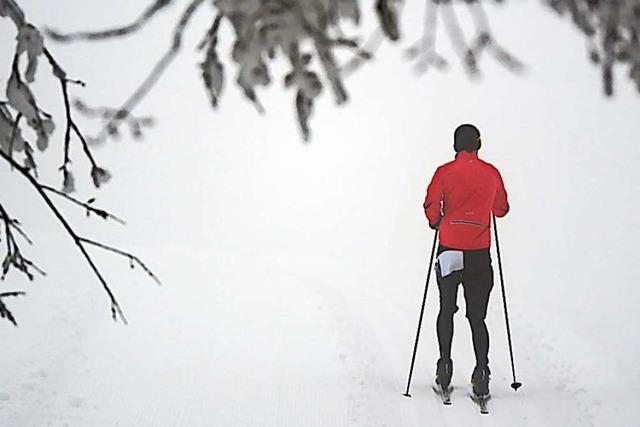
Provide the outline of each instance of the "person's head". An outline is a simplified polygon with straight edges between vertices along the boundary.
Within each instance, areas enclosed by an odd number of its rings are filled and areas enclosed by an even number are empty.
[[[473,152],[479,150],[481,146],[480,132],[473,124],[462,124],[455,129],[454,136],[454,149],[456,153],[463,151]]]

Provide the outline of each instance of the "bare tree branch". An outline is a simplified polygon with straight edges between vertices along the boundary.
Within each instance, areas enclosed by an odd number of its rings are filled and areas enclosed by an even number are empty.
[[[121,110],[116,108],[102,107],[90,107],[79,99],[75,99],[73,103],[74,108],[81,114],[90,118],[100,118],[103,126],[107,126],[112,121],[115,116],[121,116],[120,122],[125,122],[129,129],[131,136],[135,139],[140,139],[143,135],[143,128],[150,127],[155,124],[155,120],[149,116],[136,117],[130,111],[126,114],[122,114]],[[119,136],[119,128],[112,126],[108,126],[107,131],[111,137],[116,138]]]
[[[42,36],[36,27],[26,21],[22,10],[14,0],[0,0],[0,18],[9,17],[15,24],[17,31],[17,41],[6,89],[7,101],[0,101],[0,136],[1,140],[0,157],[5,160],[11,170],[16,170],[28,181],[73,240],[110,299],[113,320],[120,320],[126,324],[127,320],[113,292],[87,250],[86,245],[103,245],[98,242],[79,237],[48,195],[51,193],[85,209],[88,216],[92,214],[124,224],[121,219],[103,209],[93,207],[94,197],[85,202],[66,194],[74,189],[73,175],[69,169],[71,136],[73,132],[78,139],[91,166],[91,177],[96,188],[110,179],[110,173],[98,166],[86,139],[72,116],[69,95],[69,84],[85,85],[82,81],[69,79],[66,73],[45,45]],[[59,169],[63,171],[64,182],[62,191],[38,182],[34,148],[22,137],[20,125],[25,122],[37,133],[37,149],[44,151],[49,147],[49,138],[55,127],[52,116],[39,107],[29,84],[34,81],[38,61],[42,56],[46,57],[54,76],[59,80],[66,118],[63,147],[64,151],[63,165]],[[16,238],[17,234],[28,243],[32,242],[17,219],[11,217],[0,202],[0,239],[5,238],[6,252],[1,269],[1,279],[5,278],[10,269],[14,268],[33,280],[35,272],[45,275],[42,270],[24,256]],[[12,314],[1,298],[23,295],[22,291],[0,293],[0,316],[16,324]],[[139,19],[140,26],[161,8],[169,4],[172,0],[157,0]],[[126,254],[132,263],[138,263],[155,281],[159,281],[144,263],[134,255],[118,250],[122,254]],[[23,78],[20,68],[20,60],[24,53],[28,58],[28,64]],[[24,167],[13,156],[14,149],[18,152],[24,151]],[[103,33],[99,38],[108,35]],[[186,26],[186,21],[181,30]]]
[[[65,107],[66,123],[64,143],[64,161],[61,169],[66,167],[69,162],[69,150],[71,129],[73,128],[80,138],[82,142],[85,153],[93,166],[97,166],[86,142],[78,130],[76,125],[72,117],[68,91],[68,83],[70,82],[84,86],[86,86],[84,82],[77,80],[71,80],[67,78],[66,73],[58,63],[48,49],[45,47],[43,52],[48,60],[52,68],[54,76],[59,80],[61,87]]]
[[[169,49],[160,59],[153,68],[149,75],[143,81],[136,91],[128,98],[118,110],[118,112],[102,129],[96,138],[98,142],[103,141],[109,133],[110,129],[117,128],[122,121],[149,92],[154,86],[163,74],[166,69],[180,50],[184,30],[197,9],[205,0],[192,0],[182,15],[173,32],[173,40]]]
[[[1,299],[8,297],[15,297],[25,295],[25,293],[20,291],[15,291],[11,292],[6,292],[0,293],[0,318],[5,318],[11,322],[14,326],[18,326],[17,322],[14,317],[12,313],[4,303]]]
[[[67,42],[79,40],[102,40],[110,38],[126,36],[141,29],[155,14],[170,4],[174,0],[156,0],[144,10],[140,17],[130,24],[120,27],[101,31],[87,32],[83,31],[64,34],[51,29],[46,29],[46,33],[53,39],[60,42]]]
[[[87,202],[83,202],[73,197],[66,193],[44,184],[40,184],[42,189],[53,193],[73,203],[86,209],[88,217],[90,213],[93,213],[100,217],[104,219],[111,219],[125,226],[126,222],[118,217],[110,213],[105,210],[94,207],[92,204],[95,200],[94,197]]]
[[[369,60],[380,47],[385,39],[384,32],[380,29],[375,29],[363,45],[362,49],[367,52],[369,52],[369,57],[363,57],[359,55],[356,55],[340,67],[341,73],[345,79],[350,76]]]
[[[12,156],[15,139],[16,138],[19,127],[19,123],[22,117],[22,113],[18,112],[14,123],[12,129],[9,143],[8,148],[8,152],[10,156]]]
[[[407,49],[406,54],[408,60],[416,60],[415,70],[419,73],[424,73],[432,65],[439,69],[445,68],[447,64],[446,60],[436,53],[437,27],[437,22],[438,9],[437,5],[430,1],[426,2],[423,29],[423,33],[420,39]]]
[[[134,268],[134,262],[140,266],[156,283],[157,285],[161,285],[161,283],[157,276],[136,256],[128,252],[101,243],[87,238],[80,237],[79,240],[84,243],[100,248],[104,250],[112,252],[125,257],[129,259],[131,268]]]
[[[22,229],[19,224],[20,224],[18,220],[14,218],[12,219],[11,225],[12,229],[18,233],[29,245],[33,245],[33,241],[31,239]]]
[[[30,174],[28,170],[20,165],[5,153],[0,150],[0,156],[14,168],[18,170],[28,181],[45,202],[48,207],[58,220],[77,246],[109,297],[111,304],[112,319],[117,320],[119,317],[125,325],[127,322],[123,312],[115,296],[91,257],[86,250],[83,242],[54,204],[45,191],[35,178]]]
[[[2,266],[2,271],[0,279],[4,279],[12,266],[27,276],[30,281],[34,278],[31,269],[42,275],[46,275],[46,273],[35,265],[32,261],[24,257],[12,231],[16,231],[24,238],[27,243],[32,244],[32,242],[26,234],[20,229],[18,221],[10,216],[1,203],[0,206],[0,219],[4,224],[6,244],[6,251]]]

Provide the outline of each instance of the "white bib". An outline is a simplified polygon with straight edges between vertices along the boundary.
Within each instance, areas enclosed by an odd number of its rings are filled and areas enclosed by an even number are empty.
[[[439,255],[437,259],[440,270],[440,276],[445,277],[454,272],[459,271],[464,269],[463,255],[463,251],[455,250],[446,250]]]

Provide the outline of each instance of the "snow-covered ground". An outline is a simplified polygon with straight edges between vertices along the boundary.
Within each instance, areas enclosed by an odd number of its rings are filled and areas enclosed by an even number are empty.
[[[494,11],[495,33],[504,32],[504,44],[532,66],[524,77],[514,76],[487,60],[482,83],[470,82],[458,68],[418,78],[401,58],[400,49],[382,48],[378,66],[364,69],[348,81],[353,102],[338,110],[325,95],[313,118],[314,140],[308,147],[300,143],[293,119],[291,93],[266,92],[267,118],[259,118],[230,85],[219,113],[209,111],[190,49],[179,58],[140,110],[160,119],[143,143],[116,142],[96,150],[97,158],[114,174],[114,181],[98,192],[81,187],[79,193],[127,220],[126,226],[88,219],[71,207],[64,210],[82,233],[134,251],[160,276],[164,286],[156,287],[140,270],[130,270],[126,261],[97,251],[95,257],[124,307],[129,326],[111,322],[107,298],[70,241],[18,176],[0,167],[0,197],[7,208],[25,224],[36,244],[25,251],[49,273],[30,284],[12,272],[1,290],[26,289],[28,296],[8,301],[21,326],[0,322],[0,427],[9,426],[389,426],[640,426],[640,409],[634,400],[640,391],[640,314],[640,271],[634,255],[640,236],[638,217],[638,98],[621,78],[617,99],[605,102],[599,92],[599,71],[588,68],[581,38],[567,24],[543,13],[535,1]],[[437,289],[431,282],[412,389],[412,399],[403,398],[432,239],[420,209],[426,185],[436,166],[452,158],[451,134],[457,123],[476,122],[485,137],[481,156],[502,169],[513,211],[499,222],[517,372],[524,385],[517,393],[510,389],[511,375],[498,280],[490,300],[492,390],[491,415],[481,416],[465,392],[474,361],[464,309],[455,317],[453,406],[443,407],[430,388],[438,352],[435,331]],[[139,81],[168,41],[153,35],[173,21],[169,13],[154,21],[141,37],[126,41],[145,59],[133,62],[119,44],[54,46],[70,75],[88,80],[87,101],[97,104],[116,104]],[[47,1],[23,1],[34,22],[61,28],[102,27],[136,13],[140,7],[124,0],[97,15],[91,2],[66,2],[53,14]],[[59,99],[57,82],[38,81],[43,99]],[[86,169],[80,153],[72,151],[79,177]],[[0,47],[14,36],[7,27],[0,29]],[[419,34],[419,23],[408,21],[407,34]],[[59,182],[55,170],[43,170],[44,179]],[[187,46],[195,46],[201,34],[192,32]],[[58,165],[59,151],[51,149],[51,164]],[[205,28],[208,17],[195,21]]]
[[[488,320],[492,335],[493,398],[490,416],[481,416],[467,395],[468,379],[474,362],[465,318],[458,315],[454,351],[455,364],[453,405],[445,408],[429,388],[437,353],[434,330],[435,293],[431,291],[410,399],[403,397],[421,289],[417,272],[399,272],[392,283],[366,271],[355,272],[346,265],[336,266],[334,259],[284,261],[267,257],[247,262],[192,250],[155,251],[149,248],[145,254],[161,267],[167,286],[154,290],[141,286],[140,279],[123,266],[115,276],[131,322],[127,328],[110,322],[101,307],[102,299],[81,290],[56,296],[65,283],[54,283],[13,305],[23,319],[21,328],[3,330],[3,342],[12,342],[2,361],[6,375],[2,385],[0,415],[5,426],[154,426],[280,426],[284,425],[329,426],[511,425],[540,426],[633,425],[640,415],[632,400],[637,390],[638,365],[620,366],[620,352],[608,354],[591,340],[602,332],[584,331],[564,322],[569,317],[512,299],[512,320],[519,378],[525,385],[516,393],[509,388],[511,378],[498,292],[494,293]],[[49,306],[46,323],[33,320],[32,306]],[[411,280],[415,286],[399,284]]]

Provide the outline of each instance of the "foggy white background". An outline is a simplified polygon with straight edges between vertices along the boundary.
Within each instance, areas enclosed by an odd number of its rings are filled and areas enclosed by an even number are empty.
[[[511,381],[497,275],[489,312],[493,403],[491,419],[496,425],[635,425],[640,419],[635,397],[640,392],[639,335],[640,274],[635,254],[638,240],[639,98],[619,68],[614,99],[603,98],[600,71],[589,64],[582,37],[567,20],[552,15],[539,1],[515,2],[488,10],[497,39],[528,66],[525,75],[514,75],[486,56],[481,61],[482,78],[474,82],[465,75],[440,27],[438,49],[451,61],[450,71],[417,76],[403,56],[404,48],[420,36],[423,2],[411,1],[404,14],[401,45],[384,44],[371,64],[346,80],[351,102],[337,108],[326,89],[312,119],[312,143],[302,144],[294,117],[293,93],[285,92],[275,71],[273,86],[259,93],[268,113],[261,117],[236,89],[234,67],[226,67],[227,83],[219,111],[212,111],[199,76],[195,48],[214,14],[203,6],[189,28],[181,54],[136,112],[156,116],[157,124],[140,143],[126,135],[93,151],[100,165],[112,171],[113,180],[98,192],[89,186],[89,170],[78,143],[71,144],[74,168],[81,198],[97,197],[96,204],[127,220],[126,227],[93,219],[60,202],[80,232],[139,254],[164,282],[159,289],[138,270],[130,271],[126,260],[97,252],[95,256],[131,322],[127,327],[111,322],[108,300],[71,241],[20,176],[0,166],[0,196],[7,209],[22,221],[36,244],[26,252],[50,274],[31,283],[12,272],[1,286],[6,290],[26,290],[28,296],[9,302],[21,327],[1,324],[0,424],[13,426],[70,425],[284,425],[397,426],[473,422],[476,412],[464,395],[454,396],[454,407],[442,411],[428,389],[437,356],[435,329],[437,290],[432,281],[410,401],[403,396],[432,236],[421,209],[426,186],[437,166],[453,158],[453,129],[462,122],[476,123],[484,137],[480,156],[501,169],[513,210],[499,225],[518,377],[525,384],[516,395],[507,387]],[[87,81],[87,87],[70,89],[90,105],[117,106],[133,91],[170,43],[170,31],[184,5],[178,3],[156,17],[140,33],[115,41],[48,46],[71,77]],[[31,23],[66,31],[103,28],[128,21],[139,13],[145,2],[45,1],[20,1]],[[52,146],[39,162],[43,180],[61,183],[63,109],[58,84],[42,61],[34,87],[41,104],[59,119]],[[466,319],[458,314],[454,342],[454,384],[465,386],[474,364]],[[14,26],[2,19],[0,29],[3,87],[13,51]],[[78,118],[81,128],[89,135],[97,131],[97,123]],[[371,10],[364,17],[372,27]]]

